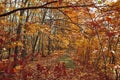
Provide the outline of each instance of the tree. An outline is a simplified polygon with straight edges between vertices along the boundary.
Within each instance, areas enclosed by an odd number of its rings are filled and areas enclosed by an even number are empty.
[[[108,79],[107,72],[112,68],[111,66],[109,70],[109,65],[114,65],[119,63],[119,59],[117,59],[117,56],[119,52],[119,39],[120,35],[119,26],[119,12],[120,2],[119,0],[115,2],[110,2],[107,0],[94,0],[96,1],[90,0],[74,0],[76,1],[70,0],[17,0],[1,0],[0,7],[0,47],[1,49],[0,53],[3,53],[2,49],[5,49],[7,53],[8,51],[9,57],[14,54],[14,60],[16,63],[19,59],[24,59],[27,55],[32,54],[32,59],[34,59],[38,53],[44,57],[51,54],[52,53],[56,50],[68,50],[69,53],[73,53],[77,56],[81,57],[81,61],[86,64],[90,64],[88,63],[94,64],[95,67],[99,67],[102,71],[103,69],[106,77],[106,80]]]

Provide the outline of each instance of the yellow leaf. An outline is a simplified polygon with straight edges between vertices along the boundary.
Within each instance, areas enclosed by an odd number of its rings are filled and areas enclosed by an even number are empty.
[[[0,6],[0,14],[4,12],[4,7],[1,3]]]
[[[17,42],[17,46],[21,46],[22,48],[23,44],[22,42],[21,42]]]
[[[16,73],[22,70],[22,66],[20,65],[17,66],[13,69],[15,73]]]

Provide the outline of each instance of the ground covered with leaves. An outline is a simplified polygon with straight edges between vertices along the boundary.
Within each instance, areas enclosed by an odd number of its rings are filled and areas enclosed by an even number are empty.
[[[66,53],[63,51],[57,51],[55,53],[45,57],[41,57],[40,55],[37,55],[35,59],[31,61],[23,61],[26,63],[21,62],[21,65],[17,65],[16,67],[12,68],[12,63],[7,66],[5,70],[5,63],[6,65],[8,60],[4,61],[4,67],[0,74],[0,80],[106,80],[106,76],[105,76],[104,72],[102,72],[99,68],[95,68],[94,65],[93,65],[89,63],[85,63],[80,59],[76,57],[79,57],[73,54],[67,53]],[[114,80],[114,78],[113,74],[109,74],[108,76],[108,80]],[[2,67],[0,68],[2,69]]]

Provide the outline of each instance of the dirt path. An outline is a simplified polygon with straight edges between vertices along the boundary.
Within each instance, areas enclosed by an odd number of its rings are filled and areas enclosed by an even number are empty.
[[[40,56],[36,58],[36,61],[32,61],[27,67],[29,67],[33,69],[34,69],[34,73],[38,73],[37,69],[37,65],[40,64],[41,66],[49,68],[49,69],[48,73],[44,73],[48,76],[47,77],[43,76],[44,77],[39,78],[39,80],[105,80],[104,75],[104,74],[98,71],[94,68],[93,67],[92,65],[88,64],[89,65],[84,65],[80,62],[78,61],[72,60],[73,54],[72,56],[68,54],[66,54],[63,52],[58,52],[56,53],[55,53],[49,56],[45,57],[40,57]],[[65,69],[66,75],[64,76],[65,75],[59,76],[57,79],[54,75],[55,70],[54,72],[55,66],[60,62],[64,62],[66,64],[66,68]],[[62,70],[58,71],[59,72],[63,71],[64,72],[63,68]],[[32,80],[36,80],[34,79],[29,79]],[[43,72],[42,74],[44,74]]]

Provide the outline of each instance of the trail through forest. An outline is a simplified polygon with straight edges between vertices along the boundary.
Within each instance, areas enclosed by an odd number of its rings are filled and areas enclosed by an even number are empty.
[[[0,80],[120,80],[120,0],[0,0]]]
[[[37,60],[30,62],[30,63],[27,67],[28,69],[28,67],[34,70],[36,70],[32,72],[34,73],[33,74],[39,71],[36,71],[37,70],[37,66],[38,64],[42,66],[43,67],[47,67],[44,69],[48,68],[47,74],[47,78],[44,73],[43,71],[43,75],[38,79],[41,80],[105,80],[105,76],[103,72],[100,72],[100,70],[95,68],[94,66],[88,63],[86,65],[85,63],[80,61],[80,59],[76,60],[75,57],[76,59],[76,55],[72,54],[66,53],[63,51],[59,51],[55,53],[50,55],[51,56],[44,57],[40,57],[40,56],[35,59]],[[111,78],[113,77],[109,78],[109,80],[114,80]],[[63,66],[65,63],[65,67]],[[56,67],[57,65],[57,69],[55,69]],[[32,75],[35,76],[37,75]]]

